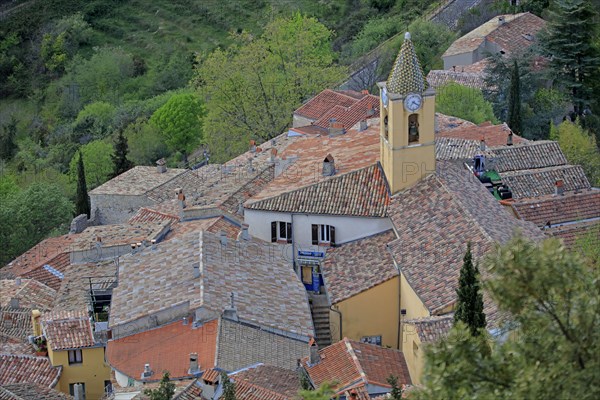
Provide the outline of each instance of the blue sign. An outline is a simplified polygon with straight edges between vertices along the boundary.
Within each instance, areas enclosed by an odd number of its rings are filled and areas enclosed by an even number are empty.
[[[324,252],[303,251],[302,251],[300,249],[298,252],[298,256],[315,257],[324,257]]]

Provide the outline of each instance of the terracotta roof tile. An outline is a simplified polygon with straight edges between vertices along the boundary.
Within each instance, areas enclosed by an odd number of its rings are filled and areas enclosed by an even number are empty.
[[[82,232],[76,235],[71,246],[71,250],[81,250],[96,249],[97,243],[97,237],[101,238],[102,247],[122,245],[146,241],[150,242],[151,240],[160,238],[169,228],[172,220],[162,220],[160,221],[141,223],[128,223],[109,225],[92,226],[87,228]]]
[[[360,100],[355,96],[351,96],[347,93],[326,89],[317,95],[309,100],[293,113],[315,120],[319,119],[324,114],[337,105],[344,107],[348,107]]]
[[[435,113],[435,134],[442,132],[465,127],[473,127],[477,125],[469,121],[460,118],[439,113]]]
[[[546,233],[562,240],[566,247],[574,251],[581,251],[588,250],[581,247],[587,247],[596,248],[600,247],[600,222],[596,221],[574,223],[544,230]]]
[[[8,264],[8,268],[15,274],[13,275],[21,276],[49,262],[56,257],[63,253],[70,251],[70,245],[72,244],[74,237],[73,235],[65,235],[49,238],[44,240]]]
[[[235,371],[257,363],[262,363],[294,371],[297,367],[297,360],[305,357],[308,353],[308,339],[289,332],[294,327],[290,326],[286,331],[274,329],[265,329],[249,323],[233,321],[225,318],[220,318],[218,348],[216,360],[217,367],[227,371]],[[271,304],[278,304],[275,300]]]
[[[435,140],[436,152],[436,160],[466,160],[471,159],[480,152],[480,146],[478,141],[459,138],[439,137]]]
[[[450,70],[431,70],[428,74],[426,79],[429,85],[434,88],[438,88],[449,83],[456,83],[463,86],[482,90],[486,88],[485,77],[484,73],[462,72]]]
[[[443,338],[445,338],[454,324],[454,318],[452,313],[451,315],[435,316],[404,321],[405,327],[405,334],[410,334],[410,328],[405,325],[411,325],[415,327],[415,330],[419,337],[421,343],[425,343],[436,342]]]
[[[530,13],[522,13],[520,14],[509,14],[497,16],[493,18],[456,40],[445,52],[442,57],[445,57],[475,51],[487,40],[496,44],[508,55],[517,53],[526,49],[531,46],[535,41],[529,40],[523,35],[531,34],[533,37],[546,25],[544,20]],[[498,17],[503,17],[505,21],[501,26],[498,21]]]
[[[38,267],[24,274],[23,277],[34,279],[42,283],[55,290],[59,289],[63,279],[55,271],[64,274],[65,271],[70,264],[70,252],[65,252],[60,254]]]
[[[392,230],[348,243],[328,250],[325,261],[322,266],[322,270],[327,291],[331,303],[335,304],[399,275],[392,258],[386,247],[396,237]]]
[[[556,196],[552,195],[519,201],[511,203],[511,206],[519,218],[532,222],[541,227],[562,224],[568,222],[578,221],[593,218],[600,218],[600,190],[592,190],[592,191],[581,193],[568,193],[562,196]]]
[[[336,105],[329,110],[313,123],[314,125],[328,128],[331,120],[335,118],[335,122],[342,124],[345,129],[349,129],[361,121],[370,118],[379,117],[379,97],[370,94],[366,95],[360,100],[350,106]]]
[[[201,399],[202,393],[202,389],[198,381],[195,380],[187,386],[183,391],[173,397],[173,400],[194,400]]]
[[[135,195],[140,196],[155,188],[160,186],[179,175],[183,174],[187,170],[181,169],[168,168],[166,172],[162,173],[158,172],[156,167],[146,166],[136,166],[129,170],[90,191],[90,195]]]
[[[210,383],[215,383],[219,381],[221,372],[220,370],[214,368],[210,368],[206,370],[205,370],[201,377],[201,379],[206,381]]]
[[[284,193],[278,196],[246,204],[246,208],[256,210],[266,210],[282,212],[294,212],[320,214],[384,217],[389,203],[388,189],[384,174],[378,163],[373,165],[341,175],[334,176],[327,180],[302,188]]]
[[[437,137],[455,138],[471,140],[477,141],[479,143],[483,137],[485,141],[486,146],[502,146],[506,145],[509,133],[511,132],[510,128],[504,123],[498,125],[474,126],[459,128],[448,131],[440,132]],[[513,135],[513,143],[516,144],[527,142],[527,140],[517,135]]]
[[[0,400],[67,400],[72,399],[72,397],[56,390],[36,384],[30,383],[19,383],[15,384],[11,384],[0,386]]]
[[[171,221],[171,223],[175,223],[179,220],[179,216],[171,214],[164,213],[147,207],[141,207],[128,221],[129,224],[144,223],[154,222],[158,222],[166,220]]]
[[[31,309],[22,308],[0,307],[0,342],[7,341],[14,341],[21,342],[26,340],[27,336],[32,334]]]
[[[51,310],[57,291],[33,279],[22,279],[19,286],[16,280],[0,280],[0,305],[5,307],[9,305],[12,297],[19,299],[19,306],[25,308],[44,310]]]
[[[82,310],[69,312],[59,311],[42,315],[42,326],[44,334],[48,341],[49,346],[54,350],[74,349],[79,348],[91,347],[96,345],[92,331],[92,327],[87,312]]]
[[[343,392],[344,388],[351,387],[357,388],[368,384],[386,387],[390,387],[386,379],[391,375],[398,377],[398,384],[412,383],[403,353],[397,350],[359,342],[345,338],[339,342],[319,350],[320,360],[317,364],[308,364],[308,358],[302,359],[302,363],[314,384],[318,386],[324,382],[338,381],[335,391]]]
[[[300,381],[298,373],[295,371],[269,365],[260,364],[256,366],[252,366],[231,374],[230,376],[237,386],[245,383],[249,386],[261,389],[266,389],[271,392],[279,395],[284,399],[295,399],[300,389]],[[239,394],[246,393],[245,389]],[[235,396],[240,400],[242,397]],[[236,395],[238,390],[236,386]]]
[[[47,357],[38,357],[23,355],[12,355],[0,354],[0,385],[23,383],[38,384],[45,387],[53,388],[58,382],[62,371],[62,367],[53,367]]]
[[[512,171],[526,170],[567,165],[567,160],[557,142],[553,141],[529,141],[512,146],[500,146],[490,148],[487,153],[490,158],[491,168],[501,173]]]
[[[114,289],[111,308],[110,323],[113,327],[179,304],[188,303],[191,310],[202,307],[218,316],[229,305],[231,292],[235,293],[235,302],[240,318],[263,325],[285,330],[291,329],[299,334],[311,335],[313,331],[305,290],[285,256],[270,244],[255,239],[237,242],[229,239],[226,245],[221,244],[219,236],[206,231],[199,233],[192,233],[159,243],[154,250],[148,248],[138,253],[121,257],[119,268],[119,285]],[[194,279],[194,264],[199,265],[200,277]],[[275,302],[279,307],[270,307]]]
[[[550,195],[554,193],[556,182],[562,180],[564,184],[563,189],[567,192],[579,190],[586,190],[592,188],[581,166],[565,165],[563,166],[535,169],[527,170],[513,171],[500,174],[502,181],[511,189],[513,199],[528,198]]]
[[[151,369],[154,373],[147,381],[161,380],[163,371],[169,371],[171,378],[176,379],[194,376],[188,373],[190,353],[198,353],[198,361],[200,370],[204,370],[214,367],[218,328],[218,320],[212,320],[197,328],[193,328],[191,323],[185,325],[179,321],[161,327],[114,340],[108,341],[106,351],[107,361],[118,371],[136,380],[140,380],[145,364],[150,364]]]
[[[13,354],[28,355],[32,356],[35,355],[35,351],[32,345],[23,339],[17,339],[3,336],[0,332],[0,354]],[[27,334],[31,334],[30,330]]]

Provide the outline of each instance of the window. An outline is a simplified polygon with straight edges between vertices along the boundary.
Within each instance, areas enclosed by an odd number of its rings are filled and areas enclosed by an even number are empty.
[[[382,345],[382,336],[380,335],[378,336],[366,336],[361,338],[360,342],[372,344],[380,346]]]
[[[321,244],[335,246],[335,229],[333,226],[321,224],[312,224],[312,245],[319,245]]]
[[[279,221],[272,221],[271,224],[271,242],[284,241],[288,243],[292,243],[292,230],[291,223]]]
[[[109,394],[113,392],[113,389],[112,384],[110,380],[105,380],[104,383],[104,389],[105,393]]]
[[[409,143],[414,143],[419,141],[419,129],[418,114],[413,114],[409,116],[409,125],[408,129],[409,135]]]
[[[74,350],[69,350],[68,353],[69,365],[74,364],[80,364],[83,362],[82,359],[82,351],[81,349],[78,349]]]
[[[81,385],[82,389],[83,396],[83,400],[85,400],[86,395],[85,388],[85,383],[81,382],[77,382],[79,383],[70,383],[69,386],[69,393],[71,396],[75,396],[75,385]]]

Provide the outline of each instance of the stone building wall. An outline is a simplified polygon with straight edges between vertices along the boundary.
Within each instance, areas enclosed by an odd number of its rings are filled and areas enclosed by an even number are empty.
[[[92,218],[96,223],[102,225],[124,223],[130,218],[142,207],[153,205],[155,203],[144,195],[123,195],[91,194],[90,197],[91,202]]]

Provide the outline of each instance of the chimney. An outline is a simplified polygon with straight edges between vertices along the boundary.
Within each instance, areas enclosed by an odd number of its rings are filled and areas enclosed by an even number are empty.
[[[235,293],[231,292],[231,302],[230,306],[225,308],[223,312],[223,317],[237,322],[239,319],[237,314],[237,310],[235,306],[235,301],[234,294]]]
[[[271,148],[270,155],[270,162],[275,162],[275,161],[278,151],[276,148]]]
[[[484,152],[486,150],[486,146],[485,139],[483,136],[480,142],[480,151]]]
[[[249,225],[244,223],[241,227],[241,239],[244,240],[249,240],[249,235],[248,231]]]
[[[343,124],[339,122],[337,122],[335,118],[331,118],[333,119],[330,119],[328,131],[329,135],[332,136],[340,135],[345,133],[345,130]]]
[[[369,90],[363,89],[365,90],[361,90],[361,94],[366,95],[370,94],[369,93]]]
[[[195,278],[199,278],[200,276],[200,266],[198,262],[192,265],[193,269],[193,277]]]
[[[322,172],[323,176],[333,176],[335,173],[335,168],[334,159],[332,155],[328,154],[325,159],[324,158]]]
[[[10,299],[10,303],[9,304],[10,308],[18,309],[20,304],[19,299],[19,298],[14,297]]]
[[[562,180],[557,180],[555,183],[555,195],[557,196],[561,195],[560,196],[564,195],[564,181]]]
[[[254,140],[250,140],[250,145],[249,150],[251,153],[255,153],[256,151],[256,142]]]
[[[498,19],[498,25],[500,26],[504,24],[505,22],[505,17],[503,16],[499,16]]]
[[[320,359],[319,349],[317,344],[314,338],[311,338],[309,342],[309,363],[310,365],[314,365],[320,362],[321,358]]]
[[[77,400],[84,400],[85,398],[83,386],[81,383],[75,383],[73,389],[74,395],[74,399]]]
[[[200,372],[198,360],[198,354],[196,353],[190,353],[190,366],[188,372],[188,374],[192,375],[196,375]]]
[[[359,126],[359,131],[363,131],[367,129],[368,125],[366,120],[361,120]]]
[[[183,317],[182,322],[183,325],[186,326],[188,325],[188,319],[187,317]]]
[[[512,131],[510,132],[509,133],[507,139],[507,146],[512,146],[513,144],[513,135]]]
[[[367,114],[366,112],[367,117],[371,117],[375,115],[375,110],[373,106],[374,105],[370,105],[368,109],[367,110]]]
[[[222,246],[228,245],[227,244],[227,237],[226,232],[222,231],[220,231],[220,241]]]
[[[21,277],[16,277],[15,280],[15,284],[16,286],[20,286],[22,282]]]
[[[141,379],[146,379],[150,377],[153,373],[150,367],[150,363],[149,365],[148,363],[144,365],[144,370],[142,374],[141,375]]]
[[[166,162],[164,158],[162,158],[156,161],[157,168],[157,172],[159,173],[163,173],[166,172],[167,168],[166,166]]]

